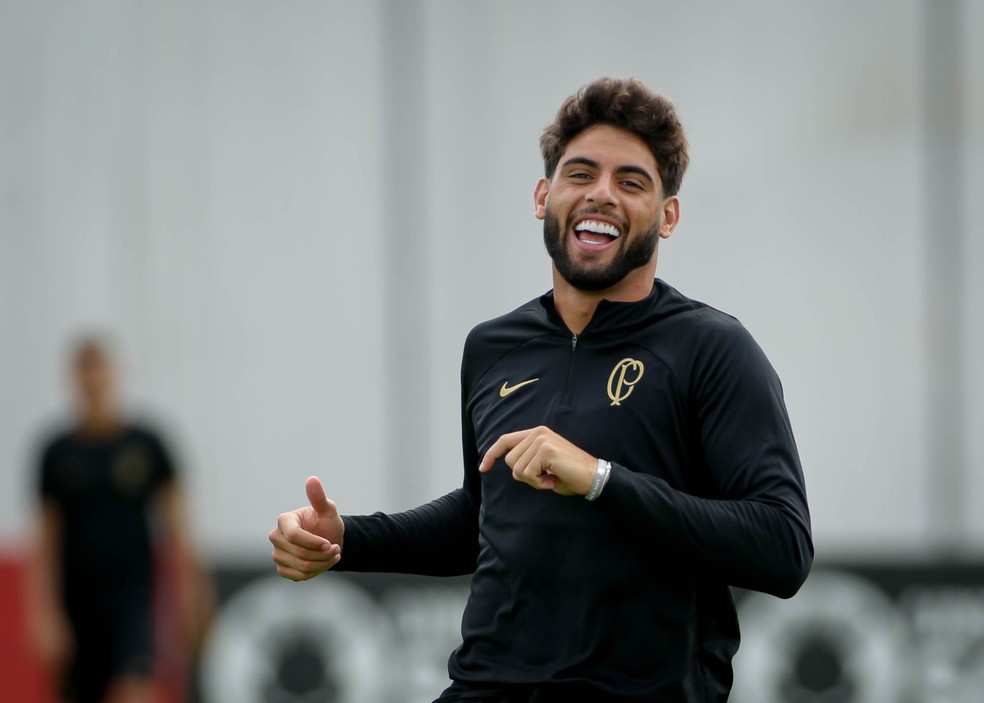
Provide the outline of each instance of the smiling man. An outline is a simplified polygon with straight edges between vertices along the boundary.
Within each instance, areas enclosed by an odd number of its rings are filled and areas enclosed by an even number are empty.
[[[671,102],[634,80],[600,79],[567,99],[540,139],[546,172],[534,190],[535,216],[544,221],[544,241],[552,262],[552,291],[501,317],[477,326],[466,339],[461,373],[464,474],[462,487],[415,510],[389,515],[341,516],[315,476],[306,483],[309,505],[281,515],[270,537],[279,575],[294,580],[306,580],[328,569],[441,575],[474,574],[462,625],[462,643],[448,661],[452,684],[437,701],[589,701],[716,702],[728,700],[739,633],[731,586],[790,597],[801,587],[812,565],[813,549],[804,480],[778,378],[761,350],[737,319],[684,296],[655,276],[659,240],[670,237],[680,218],[678,192],[688,161],[686,138]]]

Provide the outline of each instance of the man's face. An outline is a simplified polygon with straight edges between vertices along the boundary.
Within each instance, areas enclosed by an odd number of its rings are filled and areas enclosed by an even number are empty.
[[[87,410],[104,405],[111,396],[113,383],[112,372],[109,361],[104,353],[97,349],[91,348],[82,351],[76,359],[74,378],[76,391],[83,408]]]
[[[642,138],[610,125],[596,125],[578,134],[568,145],[551,180],[540,180],[535,195],[536,215],[544,220],[544,243],[559,274],[570,285],[581,290],[598,291],[609,289],[631,275],[653,277],[658,238],[669,236],[676,222],[677,198],[664,199],[655,158]]]

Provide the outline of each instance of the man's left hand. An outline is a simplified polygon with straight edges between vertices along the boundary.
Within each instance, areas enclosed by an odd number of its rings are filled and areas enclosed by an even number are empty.
[[[497,460],[503,456],[515,479],[542,490],[552,490],[561,495],[585,495],[589,492],[597,470],[597,459],[548,428],[542,426],[503,435],[489,448],[478,469],[483,473],[489,471]]]

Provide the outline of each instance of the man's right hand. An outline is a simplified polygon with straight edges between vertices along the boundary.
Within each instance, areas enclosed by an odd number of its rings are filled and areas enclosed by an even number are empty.
[[[305,486],[310,505],[279,515],[277,527],[268,536],[274,546],[272,557],[277,566],[277,573],[282,577],[295,581],[307,580],[333,567],[340,560],[344,533],[344,523],[337,510],[334,502],[327,498],[320,480],[313,476],[307,479]]]

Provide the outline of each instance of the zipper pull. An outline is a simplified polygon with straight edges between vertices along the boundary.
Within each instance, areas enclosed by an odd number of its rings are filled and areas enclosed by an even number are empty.
[[[572,351],[576,351],[577,342],[578,340],[578,335],[574,334],[572,337]]]

